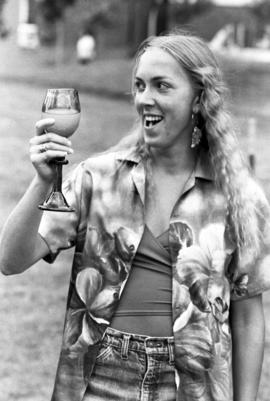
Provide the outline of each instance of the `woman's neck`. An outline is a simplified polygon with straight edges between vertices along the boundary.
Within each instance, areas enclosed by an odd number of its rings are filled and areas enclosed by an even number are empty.
[[[184,172],[194,168],[195,162],[197,158],[198,153],[198,149],[193,149],[190,147],[187,149],[183,148],[179,150],[180,149],[170,149],[170,151],[164,151],[164,149],[150,148],[150,155],[152,162],[152,167],[162,171],[167,174],[172,175],[180,175]]]

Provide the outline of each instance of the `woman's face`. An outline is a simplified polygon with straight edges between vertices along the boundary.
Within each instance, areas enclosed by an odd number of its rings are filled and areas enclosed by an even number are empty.
[[[192,121],[191,117],[196,105],[198,98],[188,75],[175,59],[168,53],[161,49],[153,47],[146,50],[140,58],[134,79],[135,99],[135,105],[142,122],[145,142],[148,146],[167,148],[177,145],[182,146],[190,146],[192,128]]]

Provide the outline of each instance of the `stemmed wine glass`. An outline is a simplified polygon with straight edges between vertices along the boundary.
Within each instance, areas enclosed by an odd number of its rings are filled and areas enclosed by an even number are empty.
[[[78,127],[80,119],[80,111],[81,111],[79,98],[77,90],[72,88],[60,88],[58,89],[48,89],[42,105],[42,118],[52,118],[55,120],[55,124],[50,127],[50,131],[65,137],[70,137],[75,132]],[[62,192],[62,165],[69,163],[64,157],[53,159],[50,163],[55,164],[55,174],[52,192],[50,194],[43,204],[38,207],[43,210],[67,212],[71,212],[75,210],[69,206]]]

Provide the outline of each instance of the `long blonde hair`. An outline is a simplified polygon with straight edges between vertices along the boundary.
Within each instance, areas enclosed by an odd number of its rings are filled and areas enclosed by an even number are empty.
[[[227,219],[231,228],[231,235],[239,248],[252,245],[252,249],[259,249],[259,230],[256,216],[255,203],[254,199],[249,199],[243,189],[247,178],[250,174],[246,163],[240,152],[237,140],[236,130],[232,119],[226,108],[224,100],[227,89],[222,77],[221,71],[213,54],[204,40],[185,32],[178,32],[161,36],[151,37],[145,40],[139,48],[135,59],[134,74],[141,56],[149,47],[157,47],[171,54],[191,78],[195,89],[200,93],[200,125],[203,135],[201,146],[206,147],[214,174],[215,184],[223,193],[227,202]],[[139,122],[135,129],[137,150],[145,156],[148,152],[141,135],[141,126]],[[132,136],[122,143],[128,145],[133,141]]]

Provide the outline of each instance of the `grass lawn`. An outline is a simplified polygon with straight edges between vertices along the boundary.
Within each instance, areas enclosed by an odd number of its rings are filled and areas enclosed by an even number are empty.
[[[0,313],[1,341],[0,388],[1,400],[18,401],[46,401],[50,399],[60,346],[66,299],[71,263],[71,251],[62,253],[54,265],[49,265],[42,261],[22,275],[10,277],[0,276],[0,290],[1,294]],[[27,87],[23,85],[1,82],[0,91],[2,101],[0,105],[0,134],[1,138],[0,159],[1,210],[0,227],[9,213],[22,195],[33,175],[33,170],[28,159],[28,140],[34,133],[33,123],[39,118],[41,101],[44,94],[44,88]],[[252,69],[247,72],[243,68],[238,76],[239,68],[227,69],[227,76],[233,92],[232,109],[242,130],[240,140],[243,148],[247,148],[245,140],[249,116],[257,117],[257,135],[253,150],[256,155],[256,172],[270,200],[269,126],[270,120],[266,105],[269,104],[269,74],[265,71],[257,72]],[[75,154],[69,158],[72,165],[94,152],[104,149],[113,144],[128,131],[131,125],[134,115],[131,105],[124,101],[108,100],[81,94],[82,118],[79,130],[72,139]],[[259,397],[259,401],[268,401],[270,392],[270,295],[265,295],[265,309],[267,328],[265,360]]]

